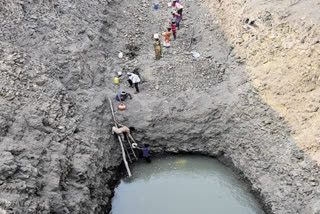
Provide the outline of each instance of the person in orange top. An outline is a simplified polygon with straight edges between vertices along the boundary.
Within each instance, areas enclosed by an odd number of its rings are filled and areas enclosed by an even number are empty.
[[[164,42],[163,46],[166,47],[170,47],[170,42],[171,32],[171,28],[168,28],[166,32],[162,33],[162,36],[164,36]]]

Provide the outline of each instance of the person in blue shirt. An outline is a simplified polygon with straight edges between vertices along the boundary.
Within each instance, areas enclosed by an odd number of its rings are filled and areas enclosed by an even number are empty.
[[[124,92],[118,93],[117,92],[116,99],[116,100],[121,102],[124,101],[129,97],[131,100],[132,98],[131,94],[123,91]]]
[[[151,158],[150,158],[151,156],[149,152],[149,146],[151,145],[147,144],[146,145],[145,143],[143,148],[137,147],[136,148],[140,150],[142,150],[142,154],[146,161],[146,162],[150,163],[151,162]]]

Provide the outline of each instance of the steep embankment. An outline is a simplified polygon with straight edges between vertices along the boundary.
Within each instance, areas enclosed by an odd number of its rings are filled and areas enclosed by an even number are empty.
[[[280,115],[265,103],[248,78],[249,67],[243,65],[242,46],[231,46],[215,16],[211,14],[205,2],[193,1],[184,2],[184,19],[176,41],[172,41],[172,48],[164,50],[164,57],[159,61],[153,61],[152,33],[161,33],[168,25],[171,9],[167,7],[167,0],[160,1],[160,10],[154,10],[148,0],[102,1],[74,1],[61,0],[53,2],[29,2],[4,3],[1,9],[1,54],[0,139],[0,211],[9,213],[104,213],[109,209],[116,172],[121,162],[120,150],[116,141],[110,135],[112,120],[106,99],[121,90],[134,91],[126,86],[126,78],[122,76],[120,88],[113,87],[112,79],[115,71],[130,71],[138,67],[142,78],[141,93],[126,101],[127,111],[117,113],[118,120],[127,125],[134,125],[138,131],[134,135],[140,143],[149,142],[154,152],[191,152],[214,156],[232,163],[242,176],[248,180],[266,208],[266,212],[280,214],[306,213],[310,207],[315,212],[319,195],[319,167],[299,148],[289,134],[293,131],[285,124]],[[199,51],[201,57],[195,58],[190,54],[191,50]],[[119,50],[125,53],[122,59],[117,58]]]
[[[110,197],[114,170],[120,163],[117,155],[120,151],[114,145],[111,137],[104,132],[110,129],[109,124],[111,118],[106,100],[111,87],[107,82],[112,77],[111,68],[107,61],[116,46],[114,33],[110,27],[115,18],[111,1],[78,1],[74,2],[62,0],[58,1],[10,1],[2,2],[0,12],[1,19],[0,64],[0,104],[1,108],[0,117],[0,213],[5,210],[9,213],[99,213],[104,211]]]
[[[320,150],[319,146],[320,138],[319,134],[320,122],[320,117],[319,110],[320,100],[319,96],[320,90],[319,84],[320,78],[320,63],[319,59],[320,53],[320,42],[319,38],[320,28],[320,17],[319,13],[320,5],[318,1],[309,0],[303,1],[299,0],[291,1],[248,1],[244,0],[210,1],[206,1],[214,15],[218,17],[219,22],[227,36],[229,42],[234,46],[236,54],[245,63],[250,79],[258,90],[264,101],[280,114],[292,129],[291,133],[298,145],[316,161],[320,164]]]

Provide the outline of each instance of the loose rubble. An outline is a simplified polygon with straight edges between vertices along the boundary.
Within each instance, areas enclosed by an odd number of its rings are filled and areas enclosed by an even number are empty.
[[[104,213],[110,211],[113,191],[118,179],[121,162],[121,153],[117,141],[111,134],[112,121],[107,99],[122,90],[133,92],[126,82],[125,73],[139,67],[142,82],[140,86],[141,92],[126,102],[127,110],[116,113],[118,120],[134,125],[137,131],[133,134],[139,143],[148,142],[155,153],[176,153],[183,152],[200,154],[216,157],[237,171],[240,177],[248,182],[268,213],[282,214],[313,213],[319,211],[319,167],[296,143],[292,136],[299,131],[286,123],[286,115],[280,113],[261,96],[261,88],[252,86],[253,75],[247,67],[259,66],[261,61],[248,63],[248,59],[260,54],[261,59],[266,60],[259,47],[252,55],[241,54],[248,49],[238,45],[255,38],[251,32],[229,42],[231,33],[225,29],[219,20],[225,6],[223,2],[218,14],[213,14],[207,1],[185,2],[183,21],[176,41],[172,41],[170,49],[164,49],[164,57],[158,61],[153,60],[152,34],[162,32],[168,25],[170,14],[166,1],[159,1],[159,9],[155,10],[149,1],[127,0],[119,2],[114,0],[92,1],[79,0],[72,3],[66,0],[53,2],[38,2],[30,1],[3,3],[0,13],[1,22],[0,41],[0,143],[0,212],[13,213]],[[244,20],[243,32],[259,26],[259,18],[254,16]],[[318,111],[316,98],[306,106],[311,115]],[[263,76],[266,81],[261,83],[261,87],[268,87],[275,78]],[[121,71],[120,86],[113,85],[114,75]],[[310,114],[301,114],[301,120],[309,124]],[[193,50],[201,55],[195,59],[191,54]],[[272,23],[267,15],[262,18],[267,23]],[[289,41],[285,47],[296,48]],[[279,90],[279,96],[283,96],[283,91]],[[124,55],[118,58],[120,51]]]

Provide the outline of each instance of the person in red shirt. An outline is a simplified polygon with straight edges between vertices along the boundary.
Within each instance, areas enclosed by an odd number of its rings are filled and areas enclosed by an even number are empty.
[[[174,38],[175,41],[176,39],[177,33],[176,24],[176,20],[174,17],[170,23],[169,21],[169,23],[171,27]]]

